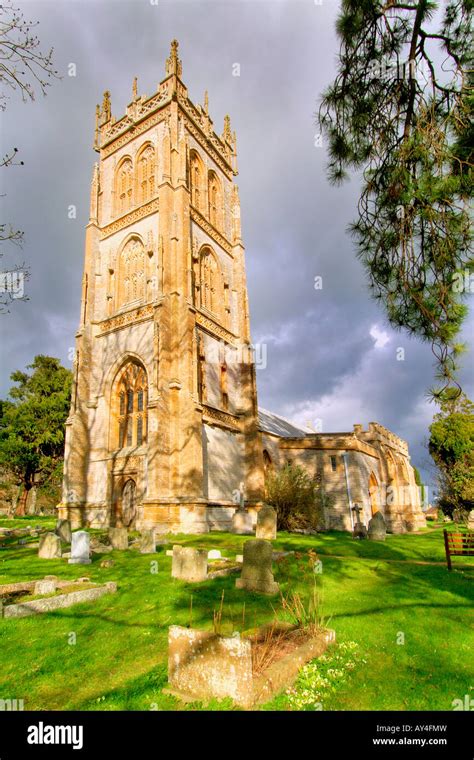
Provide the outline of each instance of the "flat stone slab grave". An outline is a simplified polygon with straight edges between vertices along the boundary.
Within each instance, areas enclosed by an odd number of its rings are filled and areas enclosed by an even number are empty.
[[[81,589],[81,582],[72,580],[64,581],[59,581],[53,576],[47,576],[47,578],[30,581],[0,585],[0,618],[19,618],[43,613],[71,606],[83,602],[94,601],[105,594],[115,593],[117,589],[117,584],[112,582]],[[22,601],[21,594],[50,594],[59,589],[76,585],[78,590],[52,596],[47,596],[29,601]],[[18,602],[3,604],[2,597],[7,598],[19,594]],[[90,579],[84,579],[82,583],[86,582],[90,586]]]
[[[321,656],[330,644],[335,642],[335,632],[329,629],[318,632],[291,652],[275,661],[260,673],[254,673],[252,661],[252,641],[237,634],[230,636],[221,636],[209,631],[203,631],[177,626],[170,626],[168,642],[169,646],[168,663],[169,687],[166,691],[185,701],[208,701],[213,698],[231,698],[238,705],[250,710],[254,705],[266,702],[292,684],[295,680],[301,667],[311,660]]]

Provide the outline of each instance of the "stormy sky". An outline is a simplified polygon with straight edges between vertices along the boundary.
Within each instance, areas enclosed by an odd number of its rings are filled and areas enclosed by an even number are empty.
[[[138,75],[139,93],[150,95],[164,76],[164,64],[172,38],[179,39],[184,81],[194,102],[203,102],[204,89],[209,90],[209,108],[216,132],[222,132],[224,115],[229,112],[237,137],[240,190],[253,341],[265,346],[267,356],[258,372],[259,404],[300,424],[327,432],[351,430],[354,422],[378,421],[409,441],[413,461],[431,483],[430,459],[425,447],[429,424],[436,409],[426,398],[426,391],[433,381],[433,359],[430,348],[388,327],[381,307],[370,299],[363,271],[345,228],[355,216],[359,178],[340,188],[330,187],[325,174],[325,147],[318,144],[314,117],[318,96],[335,75],[337,44],[334,28],[339,0],[192,0],[33,0],[15,0],[27,17],[40,22],[36,30],[44,51],[54,45],[56,66],[63,78],[53,81],[45,99],[38,93],[35,101],[24,104],[14,91],[2,116],[1,155],[16,146],[25,165],[1,169],[2,217],[25,232],[24,249],[6,248],[1,264],[3,271],[25,260],[31,268],[25,287],[30,301],[13,303],[9,314],[1,316],[1,395],[8,393],[10,372],[28,364],[37,353],[56,355],[68,367],[78,323],[85,225],[87,221],[90,177],[96,155],[92,148],[95,108],[106,88],[111,92],[113,114],[119,119],[131,97],[132,78]],[[465,358],[462,379],[465,390],[473,397],[472,357]],[[469,340],[474,322],[471,314],[462,338]],[[77,219],[68,218],[68,206],[76,205]],[[76,64],[76,76],[67,76],[70,63]],[[322,277],[322,289],[315,289],[315,277]]]

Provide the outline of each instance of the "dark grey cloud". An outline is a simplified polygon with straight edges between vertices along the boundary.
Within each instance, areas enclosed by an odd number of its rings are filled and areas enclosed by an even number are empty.
[[[230,113],[238,141],[243,234],[246,245],[247,269],[253,339],[267,344],[267,367],[258,371],[259,403],[303,425],[321,419],[325,431],[351,429],[354,422],[380,421],[409,441],[413,458],[425,471],[428,459],[423,445],[434,410],[423,395],[433,379],[432,357],[429,348],[387,328],[381,308],[369,298],[362,269],[345,229],[355,214],[358,178],[341,188],[330,187],[325,177],[325,147],[316,147],[314,114],[318,96],[334,76],[337,47],[334,24],[339,2],[324,0],[321,6],[310,0],[253,1],[161,0],[154,6],[147,0],[62,0],[19,2],[29,17],[41,21],[37,31],[44,49],[54,44],[56,63],[64,77],[49,88],[48,96],[24,105],[13,95],[3,119],[1,146],[3,153],[15,144],[26,166],[8,169],[0,179],[8,196],[2,201],[5,218],[25,231],[25,250],[5,256],[2,266],[24,259],[30,262],[29,302],[14,304],[11,314],[0,319],[2,338],[1,394],[8,392],[10,373],[40,352],[59,356],[66,365],[78,323],[85,225],[87,221],[90,176],[96,156],[92,149],[95,106],[105,89],[111,90],[113,113],[119,118],[130,99],[132,78],[139,76],[139,92],[151,94],[162,77],[171,38],[179,38],[184,80],[194,101],[202,102],[204,90],[209,90],[210,111],[216,131],[221,131],[225,113]],[[466,390],[473,394],[472,372],[464,371]],[[77,205],[77,219],[68,219],[68,205]],[[396,347],[405,347],[405,361],[396,361]],[[66,76],[70,62],[77,65],[77,77]],[[322,276],[323,290],[314,290],[314,276]],[[232,76],[232,64],[240,63],[241,77]],[[474,322],[471,318],[464,334],[470,339]]]

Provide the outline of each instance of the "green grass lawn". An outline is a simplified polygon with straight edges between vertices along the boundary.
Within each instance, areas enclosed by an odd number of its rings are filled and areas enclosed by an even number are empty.
[[[0,620],[0,699],[24,699],[25,709],[82,710],[169,710],[202,709],[202,704],[184,705],[162,691],[167,682],[167,633],[171,623],[212,629],[213,612],[225,591],[224,623],[227,628],[247,629],[272,619],[280,599],[262,597],[235,589],[235,575],[192,585],[171,578],[171,559],[160,546],[156,556],[142,555],[134,550],[94,556],[90,566],[68,565],[66,560],[44,560],[37,558],[37,549],[10,543],[0,550],[0,583],[40,578],[47,574],[73,580],[86,575],[96,582],[117,581],[119,590],[96,601],[22,620]],[[323,611],[340,642],[357,644],[350,671],[340,677],[330,663],[337,663],[337,647],[328,654],[328,662],[320,667],[337,674],[321,700],[324,709],[357,710],[451,710],[452,700],[474,695],[473,653],[474,649],[474,570],[467,568],[464,559],[454,559],[454,570],[450,574],[444,565],[407,564],[407,562],[444,562],[442,527],[416,535],[388,536],[385,543],[355,541],[346,534],[336,532],[315,536],[299,536],[282,533],[274,543],[275,549],[318,552],[323,563],[322,575]],[[228,557],[241,552],[246,537],[217,533],[201,536],[174,536],[170,541],[204,548],[220,548]],[[275,578],[285,591],[305,590],[297,556],[274,565]],[[53,525],[54,519],[33,517],[14,520],[15,525]],[[286,695],[275,698],[263,709],[290,709]],[[104,556],[115,561],[113,568],[100,568]],[[232,709],[231,703],[210,704],[213,709]],[[0,518],[0,527],[11,527],[14,522]]]

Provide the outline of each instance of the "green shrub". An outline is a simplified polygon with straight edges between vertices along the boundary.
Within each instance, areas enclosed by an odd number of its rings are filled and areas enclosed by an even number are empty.
[[[319,529],[324,528],[324,508],[326,499],[320,480],[313,480],[301,466],[288,463],[281,469],[268,472],[266,480],[266,502],[274,506],[277,512],[277,529],[289,531],[308,528]]]

